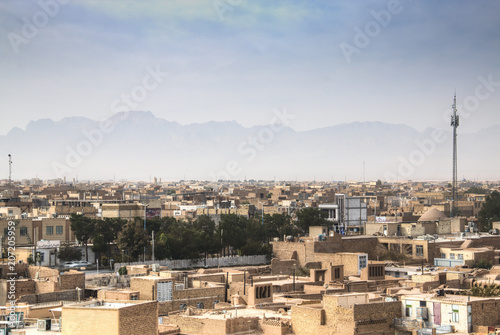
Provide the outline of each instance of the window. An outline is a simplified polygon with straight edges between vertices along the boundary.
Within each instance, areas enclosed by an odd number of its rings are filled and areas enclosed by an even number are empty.
[[[441,257],[439,258],[446,258],[446,254],[445,253],[441,253]]]
[[[56,234],[58,235],[62,235],[63,233],[63,226],[56,226]]]
[[[463,260],[463,254],[459,254],[457,255],[459,260]]]
[[[180,310],[182,311],[187,309],[187,304],[183,303],[184,304],[180,304]]]
[[[27,236],[28,234],[28,232],[27,227],[20,227],[20,236]]]
[[[426,301],[420,301],[420,307],[426,307]]]
[[[8,234],[8,228],[4,228],[4,236],[7,236]]]
[[[8,216],[13,216],[14,214],[13,209],[8,209]]]
[[[53,230],[53,226],[47,226],[46,229],[46,235],[53,235],[54,231]]]
[[[459,321],[459,310],[458,305],[452,305],[452,312],[451,316],[452,322],[458,323]]]
[[[334,277],[335,279],[339,279],[340,277],[340,268],[335,268],[335,273]]]
[[[362,269],[366,267],[367,265],[367,257],[363,255],[364,256],[359,256],[359,269]]]
[[[412,305],[406,305],[405,310],[405,316],[407,317],[411,317],[411,315]]]
[[[424,256],[423,247],[422,245],[417,245],[416,248],[416,256],[422,257]]]
[[[450,253],[450,259],[455,259],[455,254],[454,253]]]
[[[197,305],[197,309],[204,309],[204,303],[202,302],[198,302]]]

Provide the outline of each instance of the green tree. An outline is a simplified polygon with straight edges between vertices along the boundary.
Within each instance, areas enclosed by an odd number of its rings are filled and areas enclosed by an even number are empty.
[[[169,258],[171,258],[170,247],[169,249],[168,239],[168,235],[164,232],[161,231],[155,235],[155,258],[161,260]]]
[[[71,225],[71,229],[74,233],[77,240],[85,244],[85,249],[86,261],[88,261],[88,244],[89,240],[93,237],[95,230],[95,221],[90,218],[83,215],[71,214],[70,219]]]
[[[91,238],[93,243],[92,250],[98,253],[100,259],[100,253],[107,252],[107,255],[109,258],[110,244],[117,239],[119,233],[126,224],[126,220],[118,218],[106,218],[102,220],[95,220],[94,223],[95,227],[94,232]]]
[[[201,233],[186,223],[178,220],[177,223],[171,227],[171,231],[167,235],[167,242],[172,259],[199,259],[202,246],[201,237]]]
[[[80,249],[75,247],[71,247],[67,245],[64,245],[60,247],[58,255],[58,258],[63,262],[71,261],[76,260],[80,260],[81,258],[81,251]]]
[[[138,259],[143,252],[145,246],[146,247],[148,243],[148,238],[147,234],[144,230],[143,224],[143,220],[140,218],[135,218],[134,220],[127,222],[121,231],[118,235],[117,242],[117,246],[122,250],[127,250],[129,255],[134,259]]]
[[[484,259],[481,260],[471,266],[474,268],[477,268],[488,269],[488,270],[492,268],[492,264],[486,260]]]
[[[239,249],[247,243],[245,234],[248,218],[234,214],[223,214],[219,223],[219,228],[218,232],[220,237],[224,252],[231,247],[234,249]]]
[[[319,208],[307,207],[301,209],[297,214],[297,225],[305,234],[309,234],[309,226],[328,226],[330,223],[326,218],[327,213],[322,212]]]
[[[487,231],[491,229],[492,223],[494,221],[500,221],[500,194],[498,191],[494,191],[488,196],[487,196],[486,200],[479,212],[478,219],[478,227],[480,231]]]
[[[202,241],[204,257],[206,258],[208,253],[213,253],[220,249],[220,240],[216,234],[216,226],[214,221],[207,215],[201,215],[194,221],[193,225],[194,229],[200,233],[201,242]]]
[[[471,186],[466,192],[466,193],[477,194],[487,194],[488,190],[485,189],[481,187],[475,186]]]
[[[292,223],[290,216],[284,213],[276,213],[271,215],[267,214],[265,215],[264,220],[268,235],[270,239],[276,237],[281,239],[285,236],[295,236],[301,231],[295,227]]]

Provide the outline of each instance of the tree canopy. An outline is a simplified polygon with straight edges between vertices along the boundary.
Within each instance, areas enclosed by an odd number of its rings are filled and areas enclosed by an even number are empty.
[[[319,208],[307,207],[301,209],[297,214],[297,225],[305,234],[309,234],[309,226],[327,226],[331,223],[326,219],[326,213],[322,212]]]
[[[480,231],[488,231],[492,226],[492,222],[496,221],[500,221],[500,194],[498,191],[494,191],[488,196],[487,196],[486,200],[479,212],[478,219],[478,227]]]

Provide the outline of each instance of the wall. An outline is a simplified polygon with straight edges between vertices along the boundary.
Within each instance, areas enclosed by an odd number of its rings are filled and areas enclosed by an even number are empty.
[[[299,265],[298,261],[291,259],[293,260],[281,260],[277,258],[273,258],[271,261],[271,273],[274,275],[282,274],[285,275],[293,275],[293,268],[297,269]]]
[[[60,287],[61,290],[68,290],[77,288],[85,289],[85,273],[80,271],[71,270],[68,272],[61,273],[59,277]]]
[[[132,296],[139,297],[139,294],[140,295],[138,291],[121,291],[107,290],[103,289],[98,291],[97,298],[101,300],[132,300]]]
[[[50,302],[55,302],[64,300],[65,301],[77,301],[78,299],[77,290],[64,290],[66,291],[48,292],[50,293],[34,294],[24,295],[18,299],[18,302],[25,302],[31,304]],[[83,300],[84,290],[80,290],[80,298]]]
[[[158,321],[157,301],[153,302],[143,303],[125,307],[119,309],[119,335],[157,335]]]
[[[119,335],[119,312],[115,309],[82,308],[66,307],[62,307],[62,335],[96,334]]]
[[[318,327],[325,324],[325,311],[321,308],[317,306],[300,305],[296,305],[291,307],[292,325],[292,329],[295,334],[312,335],[321,335],[332,334],[332,327],[327,327],[331,329],[324,329],[325,327]]]
[[[273,303],[273,293],[272,284],[255,284],[247,288],[248,300],[248,306],[253,306],[257,305],[261,303]]]
[[[180,327],[181,332],[186,334],[189,333],[204,335],[223,335],[228,334],[226,324],[228,319],[222,319],[218,320],[214,319],[198,318],[189,318],[182,315],[172,315],[167,318],[164,318],[163,323],[174,324]]]
[[[188,259],[180,260],[155,260],[155,262],[150,261],[142,262],[122,263],[114,263],[114,271],[118,271],[119,268],[123,266],[134,265],[140,265],[145,264],[149,265],[153,264],[160,264],[160,266],[165,266],[171,269],[203,268],[205,267],[223,267],[243,265],[253,265],[270,264],[267,255],[255,255],[251,256],[230,256],[214,258],[206,258],[206,265],[204,259],[198,260],[192,260]]]

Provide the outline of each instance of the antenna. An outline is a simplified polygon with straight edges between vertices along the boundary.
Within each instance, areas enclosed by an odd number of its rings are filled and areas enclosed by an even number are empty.
[[[363,161],[363,183],[365,183],[365,161]]]
[[[11,169],[12,165],[11,154],[8,154],[9,164],[9,186],[11,186],[12,178],[12,171]]]
[[[453,210],[456,206],[457,194],[457,128],[459,125],[459,116],[457,115],[456,100],[456,93],[455,91],[454,98],[452,107],[453,111],[453,115],[451,117],[451,125],[453,128],[453,169],[452,192],[452,205],[450,211],[450,217],[454,216],[453,215]]]

